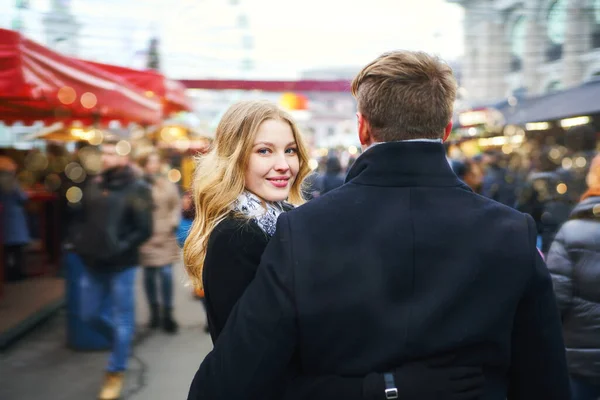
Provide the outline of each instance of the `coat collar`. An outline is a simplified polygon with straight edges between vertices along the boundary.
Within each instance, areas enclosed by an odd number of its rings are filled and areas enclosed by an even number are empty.
[[[458,186],[470,191],[467,185],[462,182],[453,172],[447,160],[443,144],[439,143],[418,141],[420,142],[392,142],[379,144],[368,149],[357,159],[348,173],[345,181],[361,185],[382,186],[407,186],[424,187],[428,186],[447,187],[454,187]]]

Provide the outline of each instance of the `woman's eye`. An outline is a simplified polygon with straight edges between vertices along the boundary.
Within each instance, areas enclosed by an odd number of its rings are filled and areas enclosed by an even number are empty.
[[[266,148],[262,148],[257,150],[257,153],[260,154],[264,155],[270,153],[270,149]]]
[[[287,154],[297,154],[298,150],[295,148],[288,148],[286,151]]]

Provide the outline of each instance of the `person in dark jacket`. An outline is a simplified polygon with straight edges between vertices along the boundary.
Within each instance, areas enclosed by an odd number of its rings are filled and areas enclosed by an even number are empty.
[[[531,217],[473,192],[454,175],[446,159],[442,143],[449,135],[457,86],[450,67],[434,57],[421,52],[399,51],[382,55],[363,69],[351,85],[358,104],[358,132],[364,151],[353,166],[342,187],[279,216],[275,233],[265,249],[255,276],[235,306],[212,351],[205,358],[195,376],[190,399],[259,399],[284,377],[284,370],[293,363],[311,374],[358,375],[376,371],[385,373],[380,398],[385,398],[384,389],[401,397],[402,384],[386,373],[402,363],[454,352],[473,365],[483,366],[485,378],[484,393],[473,398],[483,400],[569,400],[570,390],[561,325],[549,272],[536,247],[536,228]]]
[[[127,157],[117,154],[116,143],[106,142],[102,146],[103,171],[100,175],[90,179],[84,188],[78,225],[74,228],[72,241],[75,253],[79,255],[88,269],[89,277],[88,286],[85,291],[86,298],[82,302],[84,318],[94,324],[99,331],[111,339],[113,346],[107,367],[105,380],[98,398],[102,400],[111,400],[120,398],[123,382],[134,333],[135,322],[134,318],[135,300],[134,284],[136,271],[139,264],[139,248],[152,234],[152,197],[150,187],[136,176]]]
[[[583,196],[581,201],[573,210],[568,220],[559,231],[549,251],[547,264],[551,273],[563,325],[568,364],[573,395],[573,400],[597,400],[600,396],[600,337],[598,333],[600,321],[600,155],[594,159],[587,180],[589,189]]]
[[[573,205],[570,193],[568,178],[558,170],[556,164],[552,161],[549,147],[541,151],[536,163],[536,170],[528,176],[527,180],[519,195],[516,207],[519,211],[528,213],[532,216],[536,224],[542,252],[547,254],[556,234],[562,225],[568,218]]]
[[[483,162],[486,166],[485,172],[481,188],[481,194],[500,203],[504,204],[510,207],[514,207],[516,202],[516,189],[515,182],[511,179],[510,175],[502,162],[503,154],[496,151],[487,151],[483,156]]]
[[[319,191],[320,195],[324,195],[326,193],[343,185],[344,181],[344,177],[342,175],[342,170],[341,163],[338,157],[334,156],[330,156],[326,161],[325,172],[319,181]]]
[[[1,241],[3,246],[3,250],[5,274],[4,274],[6,281],[15,281],[20,280],[26,277],[24,269],[25,265],[25,247],[31,240],[27,222],[27,217],[25,209],[25,204],[28,199],[28,197],[19,184],[16,178],[16,163],[11,159],[5,156],[0,156],[0,212],[2,223]]]
[[[480,193],[483,177],[481,169],[478,164],[471,160],[467,159],[462,161],[458,160],[453,160],[450,165],[455,174],[465,183],[476,193]]]
[[[277,218],[295,205],[302,204],[302,180],[309,173],[307,153],[296,126],[287,114],[271,103],[251,101],[233,105],[224,115],[217,129],[213,150],[200,160],[194,182],[194,196],[197,214],[186,242],[184,252],[185,264],[191,277],[204,288],[210,333],[214,343],[219,343],[221,334],[235,305],[254,277],[263,253],[275,231]],[[261,399],[377,399],[384,391],[384,379],[380,373],[347,374],[326,373],[315,369],[307,369],[297,362],[281,369],[285,376],[259,395]],[[455,399],[469,399],[476,396],[481,387],[482,377],[480,368],[455,365],[450,361],[426,360],[412,362],[394,369],[391,375],[402,384],[399,390],[402,399],[426,400],[434,398]],[[188,399],[212,399],[195,380],[190,389]],[[253,370],[246,370],[243,379],[251,379]],[[246,393],[238,398],[249,399],[254,395]],[[365,329],[358,324],[355,329]]]

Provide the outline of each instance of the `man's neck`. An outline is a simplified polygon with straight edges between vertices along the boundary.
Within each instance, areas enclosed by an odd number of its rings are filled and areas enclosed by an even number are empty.
[[[373,142],[367,146],[363,146],[363,152],[377,145],[388,143],[409,142],[424,142],[439,143],[443,143],[443,141],[441,138],[437,139],[419,138],[417,139],[412,139],[395,141],[387,142]]]

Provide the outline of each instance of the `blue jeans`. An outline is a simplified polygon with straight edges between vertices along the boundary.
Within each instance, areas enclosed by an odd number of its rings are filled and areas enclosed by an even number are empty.
[[[600,396],[600,386],[597,386],[579,378],[575,378],[571,376],[570,382],[571,386],[572,400],[597,400]]]
[[[145,289],[148,301],[151,306],[158,306],[159,304],[156,285],[157,276],[160,276],[163,307],[171,310],[173,302],[173,291],[172,264],[160,267],[144,267],[144,279]]]
[[[89,283],[84,290],[85,296],[81,304],[83,318],[102,334],[112,341],[112,349],[107,368],[107,372],[120,372],[126,370],[134,334],[135,322],[135,299],[134,288],[136,268],[128,268],[119,272],[100,272],[89,269]]]

